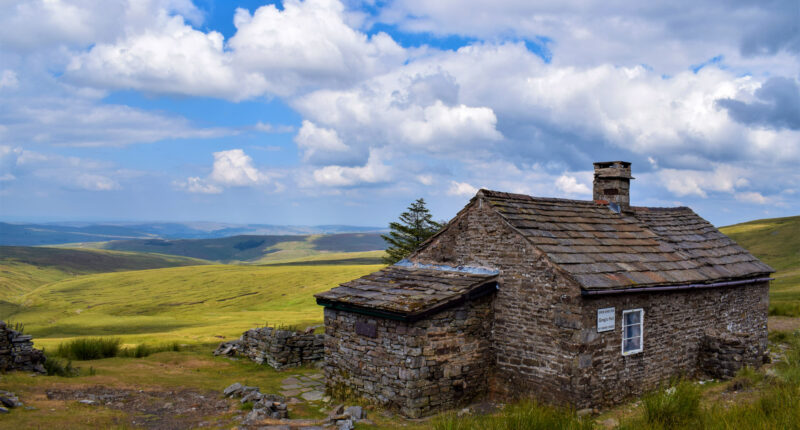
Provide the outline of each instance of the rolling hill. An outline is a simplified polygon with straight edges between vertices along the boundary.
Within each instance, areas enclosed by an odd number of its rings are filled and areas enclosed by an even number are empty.
[[[776,269],[770,293],[770,315],[778,315],[800,317],[800,216],[757,220],[720,228],[720,230],[763,261]]]
[[[238,337],[244,330],[267,323],[304,325],[321,323],[323,309],[315,303],[314,294],[379,269],[376,265],[257,266],[247,265],[206,265],[125,272],[86,275],[46,284],[22,296],[18,308],[4,311],[0,307],[0,318],[24,323],[26,332],[34,335],[38,344],[51,344],[61,338],[79,336],[120,335],[128,342],[155,342],[176,340],[185,343],[215,341],[215,336]]]
[[[378,233],[348,233],[344,234],[318,235],[282,235],[278,236],[256,235],[243,235],[214,239],[180,239],[176,240],[156,239],[141,239],[105,242],[96,245],[104,249],[176,255],[228,263],[240,262],[266,263],[274,261],[301,258],[327,253],[344,253],[374,251],[385,249],[385,243]],[[371,263],[381,263],[378,259]]]
[[[34,246],[133,239],[199,239],[220,238],[238,235],[299,235],[371,232],[383,230],[375,227],[338,225],[300,226],[289,226],[258,224],[233,224],[202,222],[186,223],[106,223],[102,224],[76,223],[23,224],[0,222],[0,245]]]

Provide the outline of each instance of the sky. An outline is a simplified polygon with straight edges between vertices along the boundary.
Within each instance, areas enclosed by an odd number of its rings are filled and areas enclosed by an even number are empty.
[[[0,0],[0,220],[23,222],[64,221],[204,221],[295,225],[334,224],[384,226],[419,196],[425,198],[436,219],[449,220],[481,188],[552,197],[591,200],[592,161],[632,161],[631,204],[641,206],[689,206],[716,225],[800,214],[800,7],[796,0],[705,1],[453,0],[288,0],[283,2],[194,0]]]

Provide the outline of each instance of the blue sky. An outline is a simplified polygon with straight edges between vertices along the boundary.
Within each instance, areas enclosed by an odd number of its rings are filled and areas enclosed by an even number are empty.
[[[450,219],[480,187],[544,196],[591,199],[591,162],[622,159],[633,162],[632,203],[650,206],[688,205],[717,225],[800,213],[800,9],[794,1],[752,2],[656,2],[521,1],[378,1],[300,0],[282,2],[191,0],[35,0],[24,2],[0,1],[0,219],[18,221],[213,221],[243,223],[385,225],[414,199],[424,196],[438,219]]]

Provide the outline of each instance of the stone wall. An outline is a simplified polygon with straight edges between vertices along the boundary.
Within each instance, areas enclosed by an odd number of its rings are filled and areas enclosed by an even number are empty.
[[[280,330],[269,327],[248,330],[237,341],[229,342],[223,342],[215,351],[214,355],[238,355],[246,357],[260,364],[265,363],[279,370],[321,360],[324,358],[324,335],[286,330]]]
[[[45,357],[42,351],[33,348],[32,336],[28,335],[24,335],[12,329],[4,322],[0,320],[0,372],[5,372],[13,370],[30,371],[34,372],[45,373],[44,365]]]
[[[759,347],[759,343],[752,334],[744,333],[733,333],[711,329],[706,331],[701,340],[699,354],[699,369],[712,377],[723,379],[730,379],[742,368],[746,366],[758,368],[764,361],[764,351]]]
[[[382,406],[398,410],[405,416],[418,417],[443,409],[456,407],[486,392],[488,377],[492,361],[490,334],[492,317],[492,296],[487,296],[438,313],[421,321],[407,322],[378,318],[326,308],[325,371],[329,391],[335,395],[355,395]],[[357,334],[356,327],[360,324],[372,326],[374,330],[363,330],[369,335]]]
[[[549,402],[562,404],[570,403],[573,398],[573,363],[576,356],[581,325],[581,303],[580,288],[570,280],[539,251],[486,204],[477,199],[464,209],[448,224],[448,228],[409,259],[423,263],[487,267],[499,270],[499,288],[493,304],[494,320],[491,334],[494,356],[486,365],[493,367],[489,390],[505,397],[519,397],[531,395]]]
[[[740,333],[748,339],[748,347],[753,349],[753,355],[763,356],[766,352],[767,341],[768,283],[681,291],[628,294],[587,299],[580,334],[581,344],[573,372],[577,407],[616,404],[629,397],[642,394],[675,376],[693,376],[699,373],[701,365],[700,351],[705,333],[710,330],[720,333]],[[641,353],[625,356],[621,354],[621,322],[623,310],[644,309],[643,349]],[[611,331],[596,333],[597,309],[615,307],[615,328]]]

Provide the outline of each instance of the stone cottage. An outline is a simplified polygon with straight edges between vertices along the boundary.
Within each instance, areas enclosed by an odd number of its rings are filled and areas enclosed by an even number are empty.
[[[709,372],[727,376],[744,364],[759,365],[766,351],[769,276],[772,270],[687,207],[657,208],[630,206],[630,162],[595,162],[594,199],[587,201],[556,199],[482,190],[439,232],[404,261],[317,295],[317,303],[325,307],[325,371],[330,390],[355,394],[415,417],[457,406],[486,393],[508,397],[531,396],[550,402],[581,408],[611,404],[653,388],[672,376]]]

